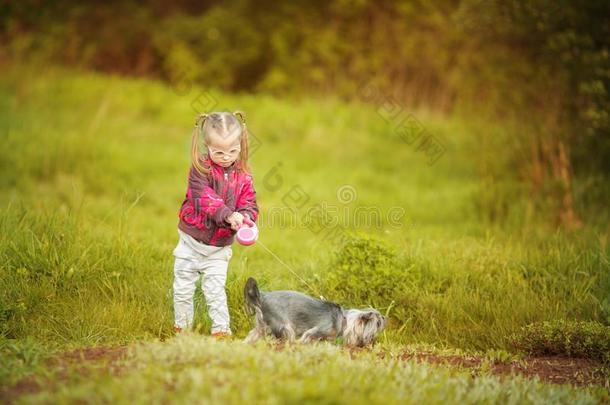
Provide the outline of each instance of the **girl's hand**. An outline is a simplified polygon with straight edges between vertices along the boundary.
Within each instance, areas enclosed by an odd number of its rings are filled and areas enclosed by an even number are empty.
[[[227,222],[229,222],[233,230],[236,231],[242,226],[244,219],[243,215],[238,212],[234,212],[227,218]]]

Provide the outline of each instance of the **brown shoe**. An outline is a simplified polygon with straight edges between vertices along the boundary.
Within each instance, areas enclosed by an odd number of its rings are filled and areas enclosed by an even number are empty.
[[[175,326],[174,327],[174,331],[175,335],[179,334],[183,332],[183,329],[181,327]]]
[[[229,339],[232,337],[231,333],[225,332],[215,332],[211,334],[211,336],[217,339],[226,340],[224,339]]]

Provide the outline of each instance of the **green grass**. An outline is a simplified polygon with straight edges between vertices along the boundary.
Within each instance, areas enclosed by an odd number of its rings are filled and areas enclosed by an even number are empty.
[[[227,284],[233,331],[243,337],[253,324],[243,309],[242,287],[248,275],[256,277],[264,289],[296,289],[354,306],[374,305],[391,318],[381,341],[390,344],[421,343],[472,350],[512,350],[509,338],[527,324],[557,319],[609,321],[610,280],[607,224],[603,216],[576,232],[556,231],[527,211],[527,202],[516,192],[514,203],[504,208],[505,222],[491,223],[481,213],[481,204],[495,204],[480,173],[481,154],[498,154],[496,161],[503,162],[502,149],[489,142],[479,144],[472,124],[422,113],[416,114],[428,130],[447,143],[447,153],[433,166],[428,165],[424,154],[391,135],[391,126],[376,113],[374,107],[328,99],[278,99],[261,95],[233,95],[214,92],[218,109],[247,111],[249,128],[262,144],[251,159],[261,211],[261,244],[246,248],[235,245]],[[51,351],[80,346],[122,344],[170,336],[172,326],[172,251],[177,241],[177,212],[184,196],[189,159],[190,132],[196,115],[190,106],[199,92],[180,95],[160,83],[48,68],[45,72],[6,68],[0,80],[0,334],[7,345],[28,339]],[[288,202],[287,195],[296,185],[306,192],[309,200],[298,211],[298,219],[318,203],[337,208],[337,214],[353,213],[357,207],[375,207],[383,216],[398,206],[405,212],[397,225],[383,218],[379,227],[350,222],[316,232],[273,214]],[[355,230],[387,245],[391,259],[384,272],[387,282],[373,271],[336,273],[342,236]],[[413,384],[436,372],[410,366],[401,371],[383,364],[374,382],[399,376],[414,377]],[[208,333],[209,323],[200,294],[197,299],[199,332]],[[346,204],[338,200],[337,191],[346,184],[354,188],[357,199]],[[308,282],[306,286],[269,253],[264,245]],[[458,378],[450,390],[467,390],[468,382]],[[396,391],[401,383],[391,379],[381,386]],[[354,385],[362,375],[361,365],[353,365]],[[193,384],[194,375],[180,374],[181,383]],[[508,180],[505,193],[512,196],[514,180]],[[502,128],[488,127],[489,134],[503,134]],[[329,273],[350,284],[335,284]],[[507,388],[498,382],[489,382],[489,387]],[[249,361],[265,357],[258,350]],[[253,395],[275,395],[253,389]],[[369,288],[374,283],[380,292],[373,294]],[[299,355],[286,361],[294,366]],[[537,386],[524,383],[524,391]]]
[[[32,403],[217,403],[381,403],[385,404],[506,403],[542,403],[595,404],[604,395],[601,390],[578,389],[568,386],[553,386],[517,377],[503,380],[488,375],[473,379],[469,373],[456,371],[450,368],[400,360],[395,354],[387,353],[381,358],[377,350],[350,353],[330,344],[307,346],[298,345],[277,351],[263,343],[251,346],[241,342],[221,342],[195,335],[187,335],[161,343],[150,343],[133,347],[128,359],[114,365],[120,374],[108,374],[108,367],[77,366],[65,372],[63,384],[34,395],[22,397],[22,401]]]

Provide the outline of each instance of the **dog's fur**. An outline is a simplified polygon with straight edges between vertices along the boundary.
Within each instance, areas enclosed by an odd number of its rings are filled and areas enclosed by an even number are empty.
[[[377,310],[370,308],[361,310],[357,309],[344,309],[334,302],[318,300],[296,291],[283,291],[261,292],[253,278],[249,278],[245,284],[244,293],[247,310],[255,316],[256,325],[250,332],[246,338],[246,342],[254,342],[267,335],[272,335],[279,339],[292,342],[297,339],[303,343],[319,340],[331,340],[342,336],[345,346],[360,347],[373,343],[378,333],[385,327],[386,319]]]

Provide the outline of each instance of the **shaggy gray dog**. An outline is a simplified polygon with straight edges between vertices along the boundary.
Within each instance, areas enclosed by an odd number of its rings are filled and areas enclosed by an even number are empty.
[[[267,335],[272,335],[279,339],[286,340],[292,342],[297,339],[303,343],[319,340],[332,340],[338,337],[343,337],[344,344],[351,347],[361,347],[371,344],[381,330],[385,327],[386,319],[376,309],[344,309],[334,302],[319,300],[295,291],[283,291],[263,292],[259,290],[256,282],[253,278],[249,278],[245,285],[244,291],[246,306],[249,312],[256,315],[255,319],[256,324],[246,338],[246,342],[254,342]]]

